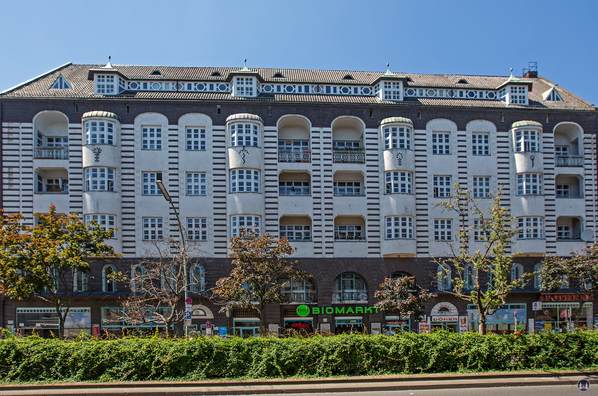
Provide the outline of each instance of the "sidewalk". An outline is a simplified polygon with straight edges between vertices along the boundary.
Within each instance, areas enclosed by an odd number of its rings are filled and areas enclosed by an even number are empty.
[[[580,379],[588,379],[592,385],[598,384],[598,370],[589,372],[526,372],[479,374],[442,374],[366,377],[297,380],[293,379],[287,380],[204,381],[192,382],[133,382],[111,383],[77,383],[38,385],[10,385],[0,386],[0,396],[33,395],[39,396],[52,395],[65,395],[105,396],[114,395],[139,396],[143,395],[160,396],[229,395],[291,393],[387,391],[431,389],[526,386],[565,385],[575,386]]]

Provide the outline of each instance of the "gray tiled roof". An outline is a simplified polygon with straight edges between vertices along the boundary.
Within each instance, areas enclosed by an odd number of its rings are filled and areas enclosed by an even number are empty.
[[[308,103],[338,103],[406,105],[458,107],[507,108],[535,108],[596,111],[596,107],[560,87],[559,92],[563,100],[562,102],[543,101],[542,93],[553,87],[553,83],[539,76],[538,78],[517,78],[521,81],[533,83],[533,91],[529,93],[529,106],[508,105],[497,100],[471,100],[451,98],[407,98],[402,102],[383,101],[371,96],[289,94],[263,94],[256,98],[246,98],[234,97],[229,93],[214,93],[165,91],[127,91],[109,98],[126,97],[130,99],[169,100],[268,101]],[[7,98],[104,98],[108,96],[94,94],[93,81],[88,78],[90,69],[101,69],[104,65],[78,65],[68,64],[32,81],[5,92],[0,97]],[[265,82],[278,83],[341,84],[344,85],[369,85],[386,74],[382,72],[256,68],[251,70],[257,73]],[[114,65],[114,69],[130,80],[209,81],[230,81],[231,73],[239,72],[241,68],[222,67],[187,67]],[[509,80],[507,76],[440,75],[405,73],[395,73],[408,78],[406,85],[414,87],[431,87],[461,89],[495,89]],[[73,89],[49,89],[60,73],[71,84]],[[215,70],[220,73],[222,77],[210,77]],[[155,70],[160,71],[161,75],[150,75]],[[273,77],[276,73],[283,74],[283,78]],[[354,78],[350,81],[343,78],[348,75]],[[457,82],[462,79],[467,80],[466,84]]]

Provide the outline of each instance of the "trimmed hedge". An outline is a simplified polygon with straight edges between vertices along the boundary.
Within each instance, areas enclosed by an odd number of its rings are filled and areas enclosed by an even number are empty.
[[[194,380],[224,378],[253,378],[305,376],[337,376],[453,372],[481,372],[488,371],[574,369],[598,367],[598,333],[590,332],[559,334],[546,333],[530,335],[479,335],[475,333],[458,334],[443,332],[436,332],[431,334],[408,334],[393,336],[345,335],[305,338],[231,338],[205,337],[192,339],[132,338],[113,340],[92,340],[67,342],[55,339],[27,338],[12,338],[0,340],[0,377],[7,381],[118,381],[141,380]]]

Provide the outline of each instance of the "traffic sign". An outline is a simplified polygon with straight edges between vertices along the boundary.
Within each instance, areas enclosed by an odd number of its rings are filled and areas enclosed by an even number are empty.
[[[532,307],[533,311],[537,311],[542,309],[542,303],[541,301],[537,301],[532,303]]]
[[[207,321],[206,324],[206,328],[211,328],[212,326],[211,322]]]
[[[192,305],[190,304],[186,304],[185,307],[185,311],[187,312],[191,312],[192,310]]]
[[[184,312],[184,319],[186,320],[188,320],[186,319],[191,320],[191,312]]]
[[[184,322],[184,326],[191,326],[192,322],[191,324],[191,319],[185,319]]]
[[[185,303],[188,304],[192,304],[192,299],[189,297],[188,296],[185,300]]]

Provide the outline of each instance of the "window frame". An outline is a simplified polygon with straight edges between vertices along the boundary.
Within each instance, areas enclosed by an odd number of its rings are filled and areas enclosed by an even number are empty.
[[[361,181],[347,181],[333,181],[333,196],[361,196],[365,195],[363,189]],[[339,185],[340,183],[344,183],[344,186]],[[343,190],[346,192],[342,193],[339,191]],[[348,191],[353,191],[353,193],[348,193]]]
[[[295,242],[306,241],[312,241],[311,225],[300,225],[286,224],[284,225],[279,225],[279,237],[285,237],[289,241]],[[292,237],[289,239],[289,233],[292,233]],[[297,239],[297,233],[301,236]]]
[[[392,125],[383,127],[383,134],[384,148],[385,150],[394,149],[404,149],[411,150],[411,141],[412,131],[410,127],[397,125],[395,126]]]
[[[334,224],[334,241],[365,241],[364,231],[365,226],[353,224],[345,225],[338,225]]]
[[[101,214],[92,213],[88,214],[85,214],[85,225],[89,225],[92,220],[96,220],[101,229],[112,231],[112,237],[109,239],[118,239],[117,232],[117,227],[116,223],[117,219],[117,216],[113,214]]]
[[[186,229],[187,233],[187,239],[191,241],[208,241],[207,234],[207,218],[203,217],[186,217],[187,225]]]
[[[523,195],[543,195],[543,174],[539,173],[520,173],[516,175],[517,193],[518,196]]]
[[[163,240],[164,236],[164,223],[162,217],[142,217],[142,241],[159,241]]]
[[[205,269],[202,265],[198,264],[194,264],[190,269],[189,274],[189,292],[200,293],[205,291]],[[197,278],[194,272],[195,269],[199,269],[199,282],[197,282]],[[199,288],[196,287],[199,286]]]
[[[206,151],[206,127],[198,127],[186,126],[185,129],[186,141],[185,143],[186,151]]]
[[[206,183],[207,176],[205,172],[186,172],[186,196],[203,196],[207,195],[207,181]]]
[[[413,177],[412,172],[408,171],[386,171],[385,174],[385,194],[413,194]]]
[[[445,219],[434,219],[434,241],[438,242],[442,242],[453,241],[453,229],[452,227],[453,219],[443,218]],[[443,238],[443,236],[447,237],[449,238]]]
[[[102,291],[106,293],[115,293],[117,290],[116,286],[116,282],[114,279],[110,281],[108,277],[111,273],[116,271],[116,269],[114,265],[108,264],[103,267],[102,272]],[[108,269],[111,269],[110,273],[106,273]],[[108,290],[111,289],[113,290]]]
[[[414,235],[413,228],[414,220],[412,216],[387,216],[385,224],[386,224],[386,240],[407,240],[414,239]]]
[[[162,194],[156,183],[157,180],[162,180],[162,172],[142,172],[142,196],[158,196]]]
[[[115,137],[116,123],[111,121],[103,120],[87,120],[84,125],[85,135],[85,145],[96,144],[110,145],[115,146]]]
[[[145,125],[141,127],[141,150],[147,150],[158,151],[162,150],[162,126],[147,126]]]
[[[115,192],[115,175],[116,171],[114,168],[104,167],[87,167],[84,172],[85,184],[85,191],[98,191]],[[97,187],[93,188],[94,180]],[[103,186],[106,188],[99,188]],[[94,172],[96,175],[94,178]]]
[[[490,149],[490,133],[473,132],[472,135],[472,155],[479,156],[491,156]]]
[[[247,215],[241,214],[230,216],[231,226],[231,237],[235,237],[240,235],[240,229],[243,228],[247,231],[255,231],[257,235],[261,235],[261,216],[252,214]],[[252,222],[250,226],[246,226],[248,222]],[[241,221],[243,221],[244,225],[241,225]]]
[[[473,176],[472,183],[472,192],[474,198],[490,198],[489,195],[491,192],[491,176]],[[480,184],[481,181],[481,186]]]
[[[253,147],[260,147],[260,127],[258,124],[249,122],[233,122],[235,123],[230,123],[228,127],[229,131],[229,143],[230,147],[244,147],[248,146]]]
[[[451,132],[432,132],[432,155],[451,155],[451,138],[450,140]]]
[[[434,198],[448,198],[451,196],[452,180],[452,175],[433,175],[433,193]]]
[[[517,239],[523,240],[524,239],[544,239],[544,217],[538,216],[523,216],[517,218],[518,232]]]
[[[519,129],[515,131],[514,137],[515,141],[515,152],[540,152],[541,136],[541,132],[537,130],[533,129]]]
[[[310,181],[302,180],[279,180],[279,187],[278,196],[310,196],[311,194]]]
[[[260,170],[249,168],[243,168],[241,169],[234,169],[230,170],[230,192],[235,194],[240,193],[261,193],[261,179]],[[240,190],[240,180],[244,180],[243,182],[243,191]],[[248,172],[250,176],[249,179],[246,177]],[[244,175],[242,179],[238,176]],[[251,188],[248,192],[247,187]],[[250,180],[248,183],[246,180]],[[249,186],[246,184],[249,183]]]

